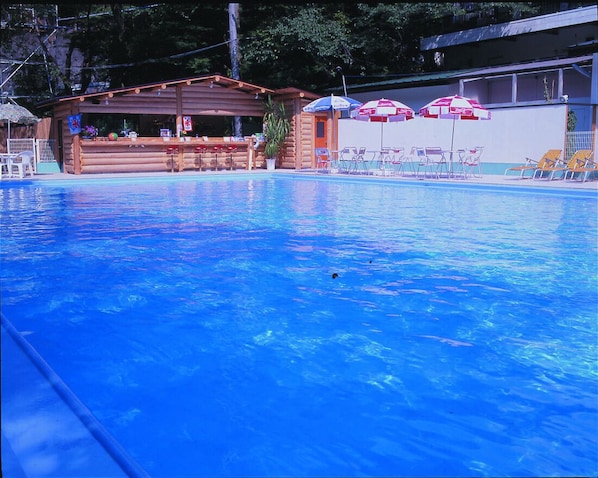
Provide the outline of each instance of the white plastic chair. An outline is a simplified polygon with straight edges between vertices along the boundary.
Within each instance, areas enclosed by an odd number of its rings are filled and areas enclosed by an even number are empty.
[[[31,178],[34,174],[33,162],[34,154],[32,151],[23,151],[19,153],[18,152],[17,156],[9,161],[9,176],[12,177],[15,168],[17,169],[19,178],[23,179],[26,174],[28,169]]]

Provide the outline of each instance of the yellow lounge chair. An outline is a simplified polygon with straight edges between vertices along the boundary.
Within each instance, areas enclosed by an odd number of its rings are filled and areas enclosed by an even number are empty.
[[[539,161],[535,161],[530,158],[526,158],[526,164],[509,168],[506,169],[504,175],[506,175],[510,171],[521,171],[520,178],[524,178],[525,171],[532,171],[532,176],[538,168],[542,168],[546,167],[553,166],[559,161],[561,154],[562,150],[558,149],[551,149],[546,152]]]
[[[532,179],[542,178],[544,173],[549,173],[548,180],[553,180],[555,172],[563,172],[567,170],[567,165],[559,159],[553,161],[548,159],[543,166],[539,166],[533,171]],[[563,179],[564,175],[560,178]]]
[[[564,175],[564,179],[567,179],[569,173],[571,181],[578,172],[582,178],[582,182],[586,180],[590,173],[594,172],[598,172],[598,163],[591,160],[592,154],[592,150],[587,149],[585,150],[579,150],[574,153],[567,165]]]

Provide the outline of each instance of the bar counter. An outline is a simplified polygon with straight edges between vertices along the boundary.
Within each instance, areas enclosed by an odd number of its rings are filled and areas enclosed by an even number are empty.
[[[188,169],[199,171],[216,170],[254,169],[262,164],[256,164],[256,158],[263,148],[254,149],[254,139],[250,137],[241,141],[226,140],[222,137],[201,138],[185,137],[173,137],[168,139],[157,137],[120,138],[111,141],[104,137],[100,137],[89,140],[77,137],[73,137],[72,161],[65,162],[65,171],[73,174],[128,172],[156,172],[165,171],[178,172]]]

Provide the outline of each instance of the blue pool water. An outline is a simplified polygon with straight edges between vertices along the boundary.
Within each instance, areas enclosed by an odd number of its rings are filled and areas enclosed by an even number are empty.
[[[282,175],[276,178],[243,176],[234,180],[75,181],[24,185],[2,185],[1,260],[2,313],[109,432],[152,477],[307,476],[593,476],[598,473],[597,262],[597,196],[415,185],[406,182],[346,181],[311,178],[297,179]]]

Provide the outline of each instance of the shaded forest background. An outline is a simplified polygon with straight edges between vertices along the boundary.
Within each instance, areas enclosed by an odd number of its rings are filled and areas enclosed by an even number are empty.
[[[4,4],[0,7],[2,58],[12,60],[1,66],[4,80],[18,68],[18,73],[13,76],[11,93],[25,106],[53,97],[85,92],[93,85],[104,84],[112,88],[215,73],[232,76],[230,51],[229,4],[196,2],[179,4],[75,4],[55,5],[37,4],[28,6]],[[343,73],[348,85],[380,80],[442,68],[420,52],[419,45],[423,37],[531,16],[543,9],[538,2],[433,3],[346,3],[266,4],[240,3],[236,21],[238,36],[239,77],[245,81],[271,88],[294,87],[316,92],[341,87]],[[59,55],[56,48],[58,35],[62,46]]]

